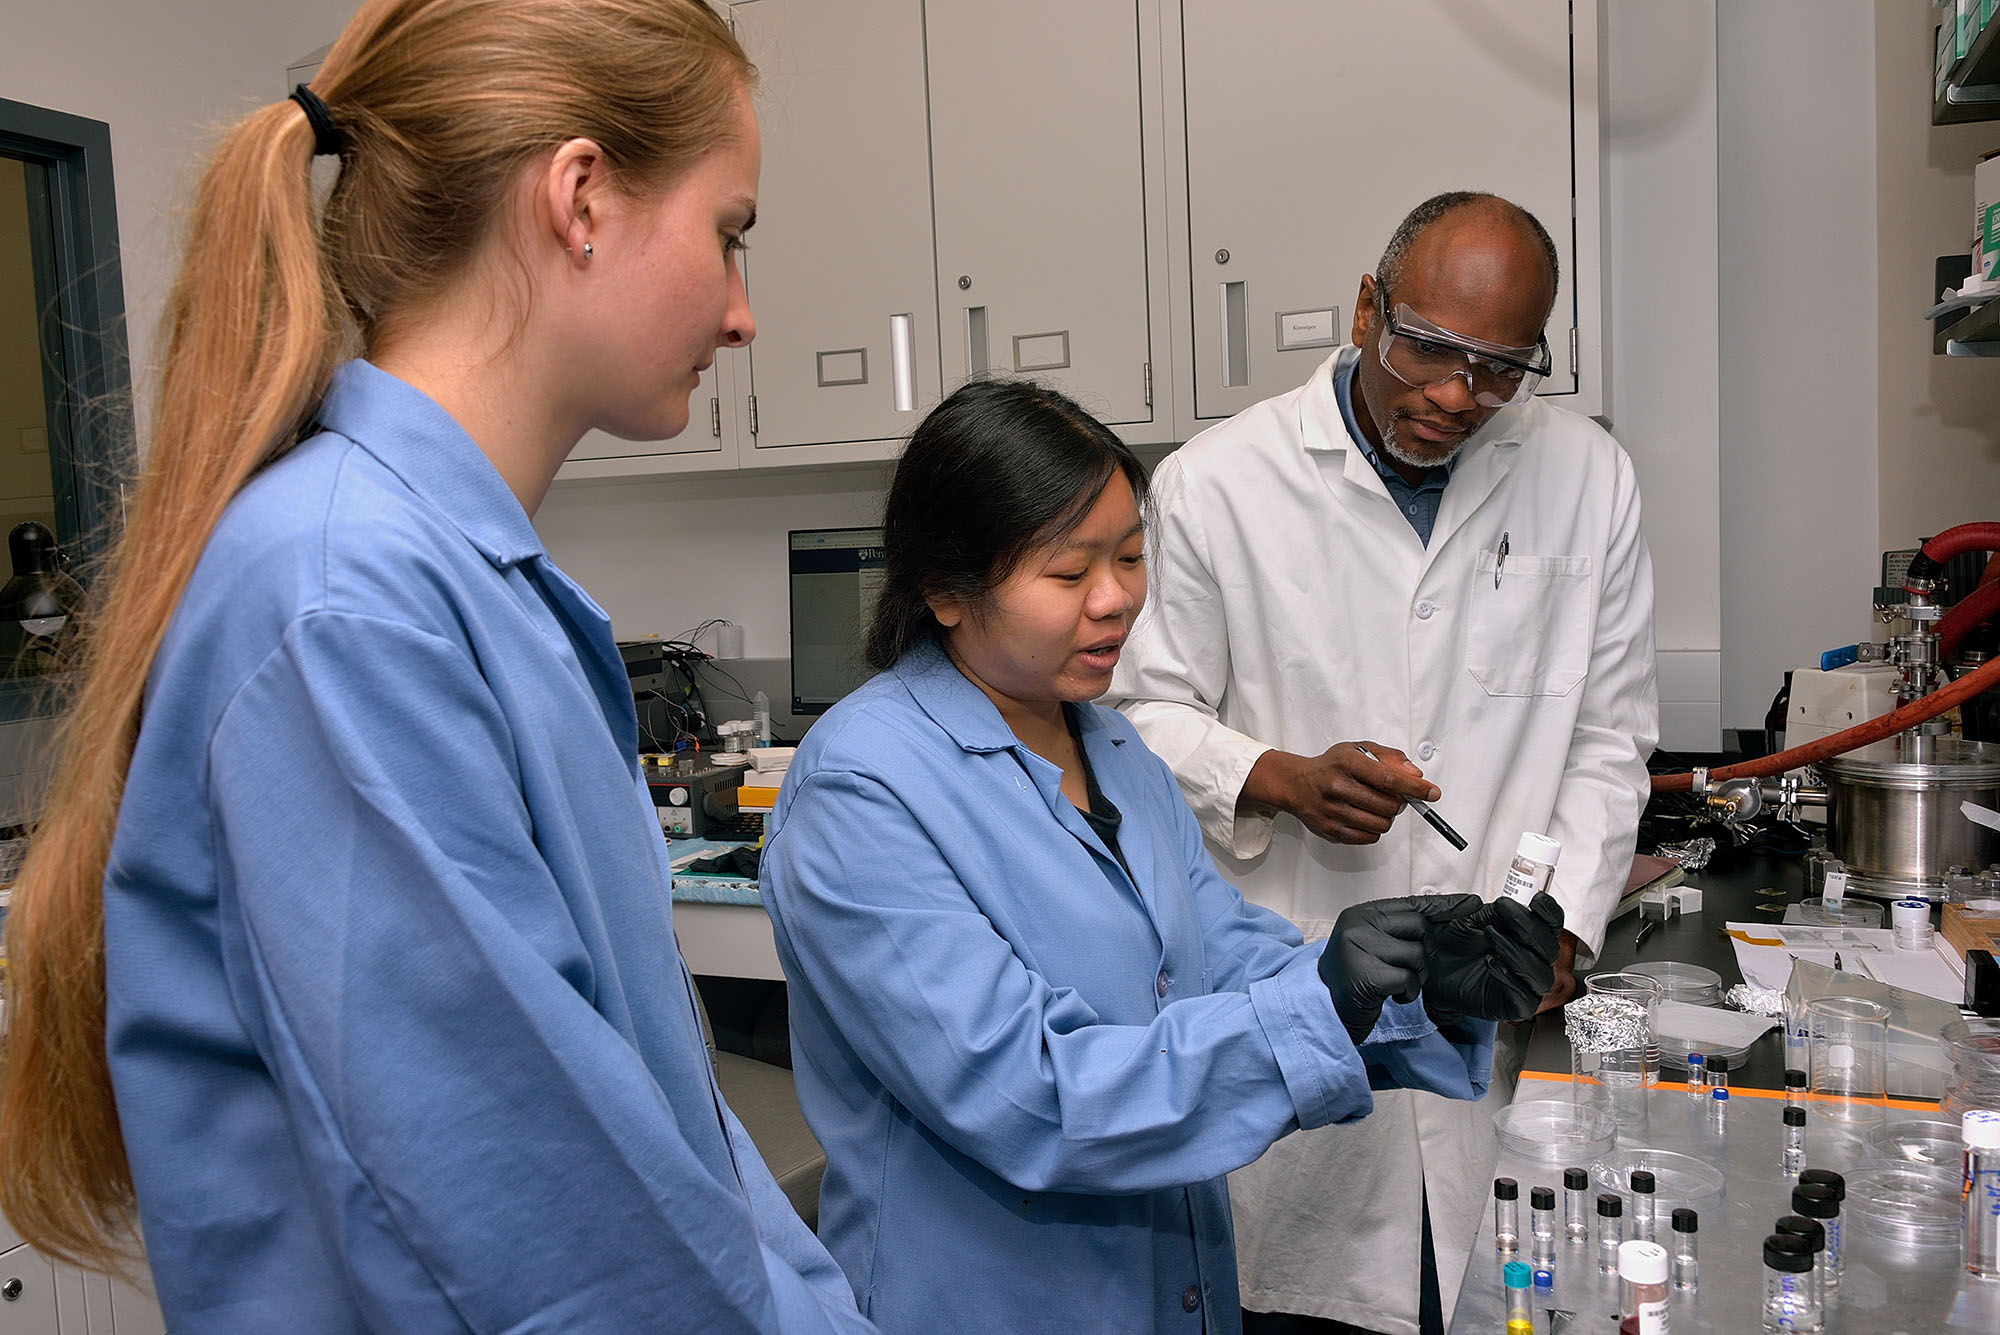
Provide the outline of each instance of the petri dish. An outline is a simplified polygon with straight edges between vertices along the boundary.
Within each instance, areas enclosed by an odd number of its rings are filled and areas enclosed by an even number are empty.
[[[1916,1165],[1872,1165],[1846,1175],[1847,1198],[1842,1207],[1862,1230],[1890,1246],[1915,1250],[1937,1249],[1957,1252],[1963,1224],[1959,1173],[1932,1166]]]
[[[1630,965],[1625,971],[1654,979],[1663,989],[1662,999],[1698,1005],[1717,1005],[1722,995],[1722,979],[1715,971],[1693,964],[1669,961]]]
[[[1955,1173],[1961,1170],[1962,1158],[1961,1128],[1940,1119],[1919,1118],[1893,1122],[1885,1122],[1869,1129],[1865,1137],[1865,1159],[1871,1162],[1907,1165],[1920,1168],[1946,1168]]]
[[[1607,1109],[1563,1099],[1516,1102],[1493,1113],[1497,1142],[1503,1153],[1549,1162],[1570,1164],[1593,1161],[1611,1151],[1616,1141],[1616,1119]]]
[[[1719,1207],[1724,1195],[1724,1177],[1715,1167],[1701,1160],[1671,1151],[1635,1147],[1609,1154],[1593,1165],[1591,1174],[1599,1192],[1617,1194],[1625,1200],[1630,1218],[1630,1177],[1633,1170],[1649,1170],[1655,1177],[1655,1200],[1662,1219],[1670,1208],[1686,1206],[1705,1212]]]

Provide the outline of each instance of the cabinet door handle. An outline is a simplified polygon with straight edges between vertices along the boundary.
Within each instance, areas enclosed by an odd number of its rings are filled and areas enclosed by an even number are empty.
[[[964,317],[965,366],[968,378],[986,373],[989,369],[987,307],[982,306],[965,307]]]
[[[1220,283],[1220,302],[1221,384],[1226,387],[1248,385],[1246,284],[1242,281]]]
[[[915,408],[913,329],[912,315],[905,313],[890,315],[890,351],[891,357],[893,405],[896,412],[912,412]]]

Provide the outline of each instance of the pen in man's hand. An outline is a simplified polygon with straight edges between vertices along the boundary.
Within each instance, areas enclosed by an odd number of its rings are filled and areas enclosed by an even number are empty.
[[[1405,796],[1402,800],[1453,846],[1456,850],[1463,851],[1468,847],[1466,840],[1425,802],[1415,798]],[[1357,743],[1355,747],[1356,751],[1379,765],[1384,763],[1364,746]]]

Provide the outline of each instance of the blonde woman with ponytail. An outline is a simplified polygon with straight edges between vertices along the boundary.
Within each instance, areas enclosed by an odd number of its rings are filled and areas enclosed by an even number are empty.
[[[226,137],[198,188],[182,270],[169,302],[145,474],[95,618],[59,767],[6,927],[10,971],[0,1127],[0,1206],[45,1251],[89,1264],[117,1265],[142,1241],[170,1328],[185,1332],[866,1330],[847,1283],[790,1208],[717,1092],[671,928],[664,848],[638,772],[631,696],[606,617],[544,554],[529,521],[559,465],[586,429],[657,440],[686,426],[689,394],[716,350],[754,335],[733,254],[754,217],[759,158],[748,63],[724,24],[698,0],[370,0],[343,32],[310,89],[253,114]],[[315,209],[308,167],[325,153],[339,158],[331,195]]]

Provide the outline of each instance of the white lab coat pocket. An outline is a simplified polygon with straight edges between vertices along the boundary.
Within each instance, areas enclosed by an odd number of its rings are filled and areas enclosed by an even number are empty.
[[[1592,618],[1592,559],[1588,556],[1539,556],[1509,551],[1503,562],[1494,550],[1480,551],[1471,590],[1467,632],[1467,664],[1471,673],[1489,696],[1567,696],[1587,675]]]

